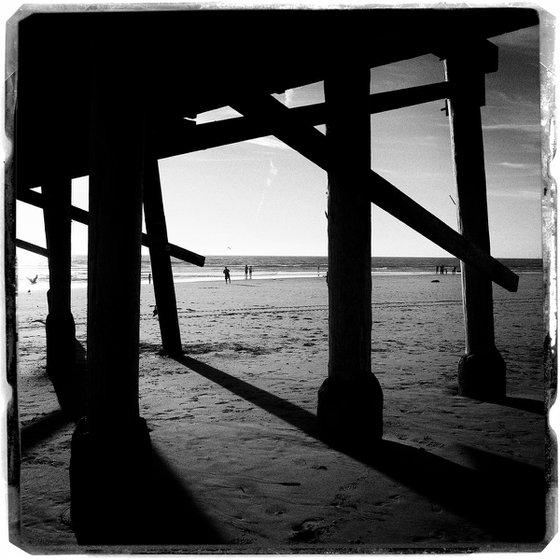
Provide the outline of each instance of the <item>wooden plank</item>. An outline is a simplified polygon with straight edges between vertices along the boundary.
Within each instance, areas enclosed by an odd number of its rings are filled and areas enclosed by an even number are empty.
[[[168,124],[159,131],[156,152],[159,159],[176,156],[200,150],[204,150],[274,134],[274,130],[268,121],[253,120],[246,117],[237,117],[219,121],[201,124],[194,127],[191,122],[184,120]],[[437,83],[369,95],[369,113],[374,114],[446,98],[449,93],[449,85],[446,81]],[[324,103],[319,103],[289,109],[289,114],[298,119],[301,123],[314,126],[324,124],[326,112]]]
[[[170,356],[182,356],[182,349],[172,268],[170,257],[170,249],[168,243],[159,170],[157,160],[152,157],[147,157],[144,164],[144,211],[146,227],[150,240],[149,247],[155,297],[162,340],[163,352]]]
[[[195,265],[201,267],[205,266],[205,256],[200,255],[181,247],[176,245],[172,243],[168,243],[165,249],[169,252],[169,256]],[[149,246],[149,236],[143,233],[143,245]]]
[[[41,256],[48,258],[48,253],[47,249],[26,241],[18,239],[16,239],[16,247],[23,249]]]
[[[205,263],[205,257],[196,253],[183,248],[172,243],[168,243],[169,251],[170,256],[197,266],[203,267]],[[44,200],[42,195],[32,190],[24,190],[19,193],[17,198],[21,201],[39,208],[43,208]],[[81,208],[71,206],[70,211],[72,220],[85,225],[89,225],[89,213]],[[150,242],[149,237],[143,233],[142,236],[142,245],[148,247]]]
[[[370,171],[368,177],[364,179],[368,184],[372,202],[461,260],[469,264],[509,291],[517,291],[518,276],[475,244],[461,235],[399,190],[393,185],[374,171]],[[312,127],[307,127],[289,115],[289,111],[283,104],[268,96],[248,95],[231,102],[232,107],[241,113],[262,120],[268,120],[275,129],[275,135],[282,141],[328,172],[331,164],[328,154],[326,137]]]

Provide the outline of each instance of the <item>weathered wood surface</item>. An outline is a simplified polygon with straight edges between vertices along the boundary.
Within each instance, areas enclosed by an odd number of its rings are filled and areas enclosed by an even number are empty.
[[[327,108],[327,135],[329,154],[337,164],[328,166],[328,272],[329,326],[329,376],[350,378],[371,371],[371,206],[365,183],[370,166],[370,151],[371,137],[369,113],[367,104],[370,76],[369,70],[352,68],[350,72],[340,69],[325,81],[325,97]]]
[[[416,231],[461,260],[469,264],[509,291],[517,291],[518,278],[515,274],[477,245],[464,237],[399,190],[393,185],[371,169],[366,179],[371,201]],[[328,172],[331,162],[328,153],[327,139],[318,131],[311,127],[306,126],[290,116],[289,111],[283,104],[268,96],[245,96],[232,102],[232,107],[241,113],[256,119],[268,120],[275,130],[275,136]]]
[[[449,101],[449,118],[452,135],[452,149],[457,187],[457,200],[459,228],[462,236],[485,251],[490,253],[490,241],[483,139],[481,113],[480,106],[484,104],[484,72],[477,67],[479,62],[476,57],[450,56],[445,62],[447,76],[452,86],[453,94]],[[461,267],[466,334],[466,353],[486,353],[494,349],[494,330],[492,284],[488,277],[467,262]]]
[[[452,89],[448,103],[456,181],[457,185],[459,229],[464,238],[469,240],[486,251],[490,252],[490,242],[481,111],[481,106],[485,104],[485,77],[484,70],[487,65],[497,64],[497,52],[484,45],[471,44],[463,42],[460,49],[451,52],[445,60],[446,75]],[[469,263],[463,263],[461,268],[465,335],[465,353],[459,362],[458,371],[458,390],[460,395],[481,400],[498,401],[506,397],[506,364],[495,345],[492,284],[490,279]]]
[[[329,342],[328,376],[318,391],[317,414],[319,428],[324,437],[340,445],[357,449],[369,449],[372,442],[381,439],[383,430],[383,397],[380,385],[371,368],[371,335],[372,319],[371,296],[371,208],[366,180],[371,164],[371,136],[368,100],[370,73],[367,68],[353,66],[349,60],[345,60],[343,65],[339,66],[325,79],[326,121],[326,134],[329,151],[327,156],[332,162],[328,170],[328,266]]]

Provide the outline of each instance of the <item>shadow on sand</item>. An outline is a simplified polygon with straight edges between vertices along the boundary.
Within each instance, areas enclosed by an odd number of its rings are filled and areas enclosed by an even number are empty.
[[[506,397],[497,404],[536,414],[545,415],[545,406],[543,401],[533,399],[518,397]]]
[[[102,549],[113,550],[116,545],[119,552],[129,545],[135,552],[159,550],[165,545],[165,550],[172,552],[174,544],[180,552],[190,545],[194,550],[201,545],[214,545],[218,551],[224,548],[226,540],[193,498],[184,481],[177,478],[162,456],[150,445],[149,439],[142,466],[133,460],[127,465],[127,456],[118,460],[119,452],[103,445],[88,466],[90,470],[83,478],[83,486],[94,491],[86,516],[86,522],[70,523],[82,552],[92,546],[97,550]],[[21,429],[21,447],[24,455],[62,430],[71,428],[73,422],[69,415],[60,410],[51,413]],[[42,553],[48,552],[40,544],[21,541],[20,546],[29,552]],[[19,535],[11,535],[15,542],[20,540]],[[124,464],[125,473],[120,473],[119,468]]]
[[[466,518],[490,534],[496,541],[518,543],[537,543],[545,539],[545,476],[542,470],[522,463],[478,450],[470,449],[470,455],[477,458],[477,470],[468,468],[421,449],[386,440],[376,443],[372,442],[361,449],[352,449],[332,443],[317,430],[317,416],[286,400],[190,357],[182,357],[177,360],[190,369],[292,425],[304,433],[387,475],[452,512]]]
[[[25,453],[63,428],[68,427],[72,420],[66,413],[61,410],[57,410],[42,416],[42,417],[27,424],[21,428],[20,432],[21,450]]]
[[[464,448],[476,468],[468,468],[421,449],[386,440],[354,449],[332,443],[318,431],[316,416],[291,402],[190,357],[175,358],[184,366],[290,424],[302,432],[386,475],[427,498],[436,502],[449,511],[464,517],[487,532],[496,542],[523,543],[539,543],[545,538],[545,512],[546,480],[542,470],[516,461],[473,448]],[[227,544],[223,536],[197,504],[187,489],[185,481],[177,479],[162,457],[150,446],[151,463],[147,478],[141,481],[141,509],[130,519],[121,518],[111,537],[104,533],[89,535],[79,544],[108,545],[131,545],[135,550],[161,546],[185,550],[187,546],[214,545],[217,550],[223,550]],[[28,449],[36,445],[69,423],[69,417],[61,411],[49,415],[22,430],[22,449]]]

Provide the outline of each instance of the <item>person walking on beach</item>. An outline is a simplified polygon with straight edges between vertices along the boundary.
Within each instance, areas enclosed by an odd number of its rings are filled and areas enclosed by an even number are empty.
[[[249,266],[249,279],[252,279],[252,266]]]
[[[245,280],[249,279],[248,278],[248,273],[249,269],[247,263],[245,266]]]
[[[148,281],[150,285],[151,283],[151,273],[149,273],[148,276]]]
[[[223,271],[224,277],[225,275],[225,279],[226,285],[228,282],[231,283],[230,272],[227,266],[226,266]]]

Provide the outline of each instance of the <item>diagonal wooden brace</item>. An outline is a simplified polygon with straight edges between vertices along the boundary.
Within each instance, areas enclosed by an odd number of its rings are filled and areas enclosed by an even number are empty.
[[[516,292],[518,284],[518,276],[486,252],[461,235],[398,189],[383,177],[371,170],[368,175],[364,187],[368,189],[372,202],[422,235],[461,260],[479,270],[508,291]],[[314,128],[301,122],[280,102],[269,96],[257,94],[229,101],[230,105],[249,119],[262,122],[267,120],[274,129],[275,136],[321,168],[327,171],[331,170],[334,164],[343,164],[330,157],[326,137]]]
[[[26,241],[18,239],[16,239],[16,247],[20,248],[38,255],[48,258],[48,252],[46,248],[42,247]]]
[[[256,121],[241,116],[222,120],[194,125],[189,120],[166,122],[153,132],[156,156],[159,160],[199,150],[204,150],[274,134],[269,121]],[[369,109],[371,115],[449,97],[450,90],[448,81],[373,94],[369,96]],[[290,114],[298,119],[300,123],[313,126],[324,124],[326,119],[326,103],[318,103],[289,109]]]
[[[167,243],[166,248],[170,256],[197,266],[203,267],[205,263],[205,257],[176,245],[171,243]],[[39,208],[43,208],[43,195],[32,190],[25,190],[17,195],[18,200]],[[81,208],[71,206],[70,210],[72,220],[85,225],[89,225],[89,213]],[[44,256],[48,256],[32,248],[27,243],[27,246],[22,245],[27,242],[20,241],[20,247]],[[146,234],[142,233],[142,246],[150,247],[150,239]]]

